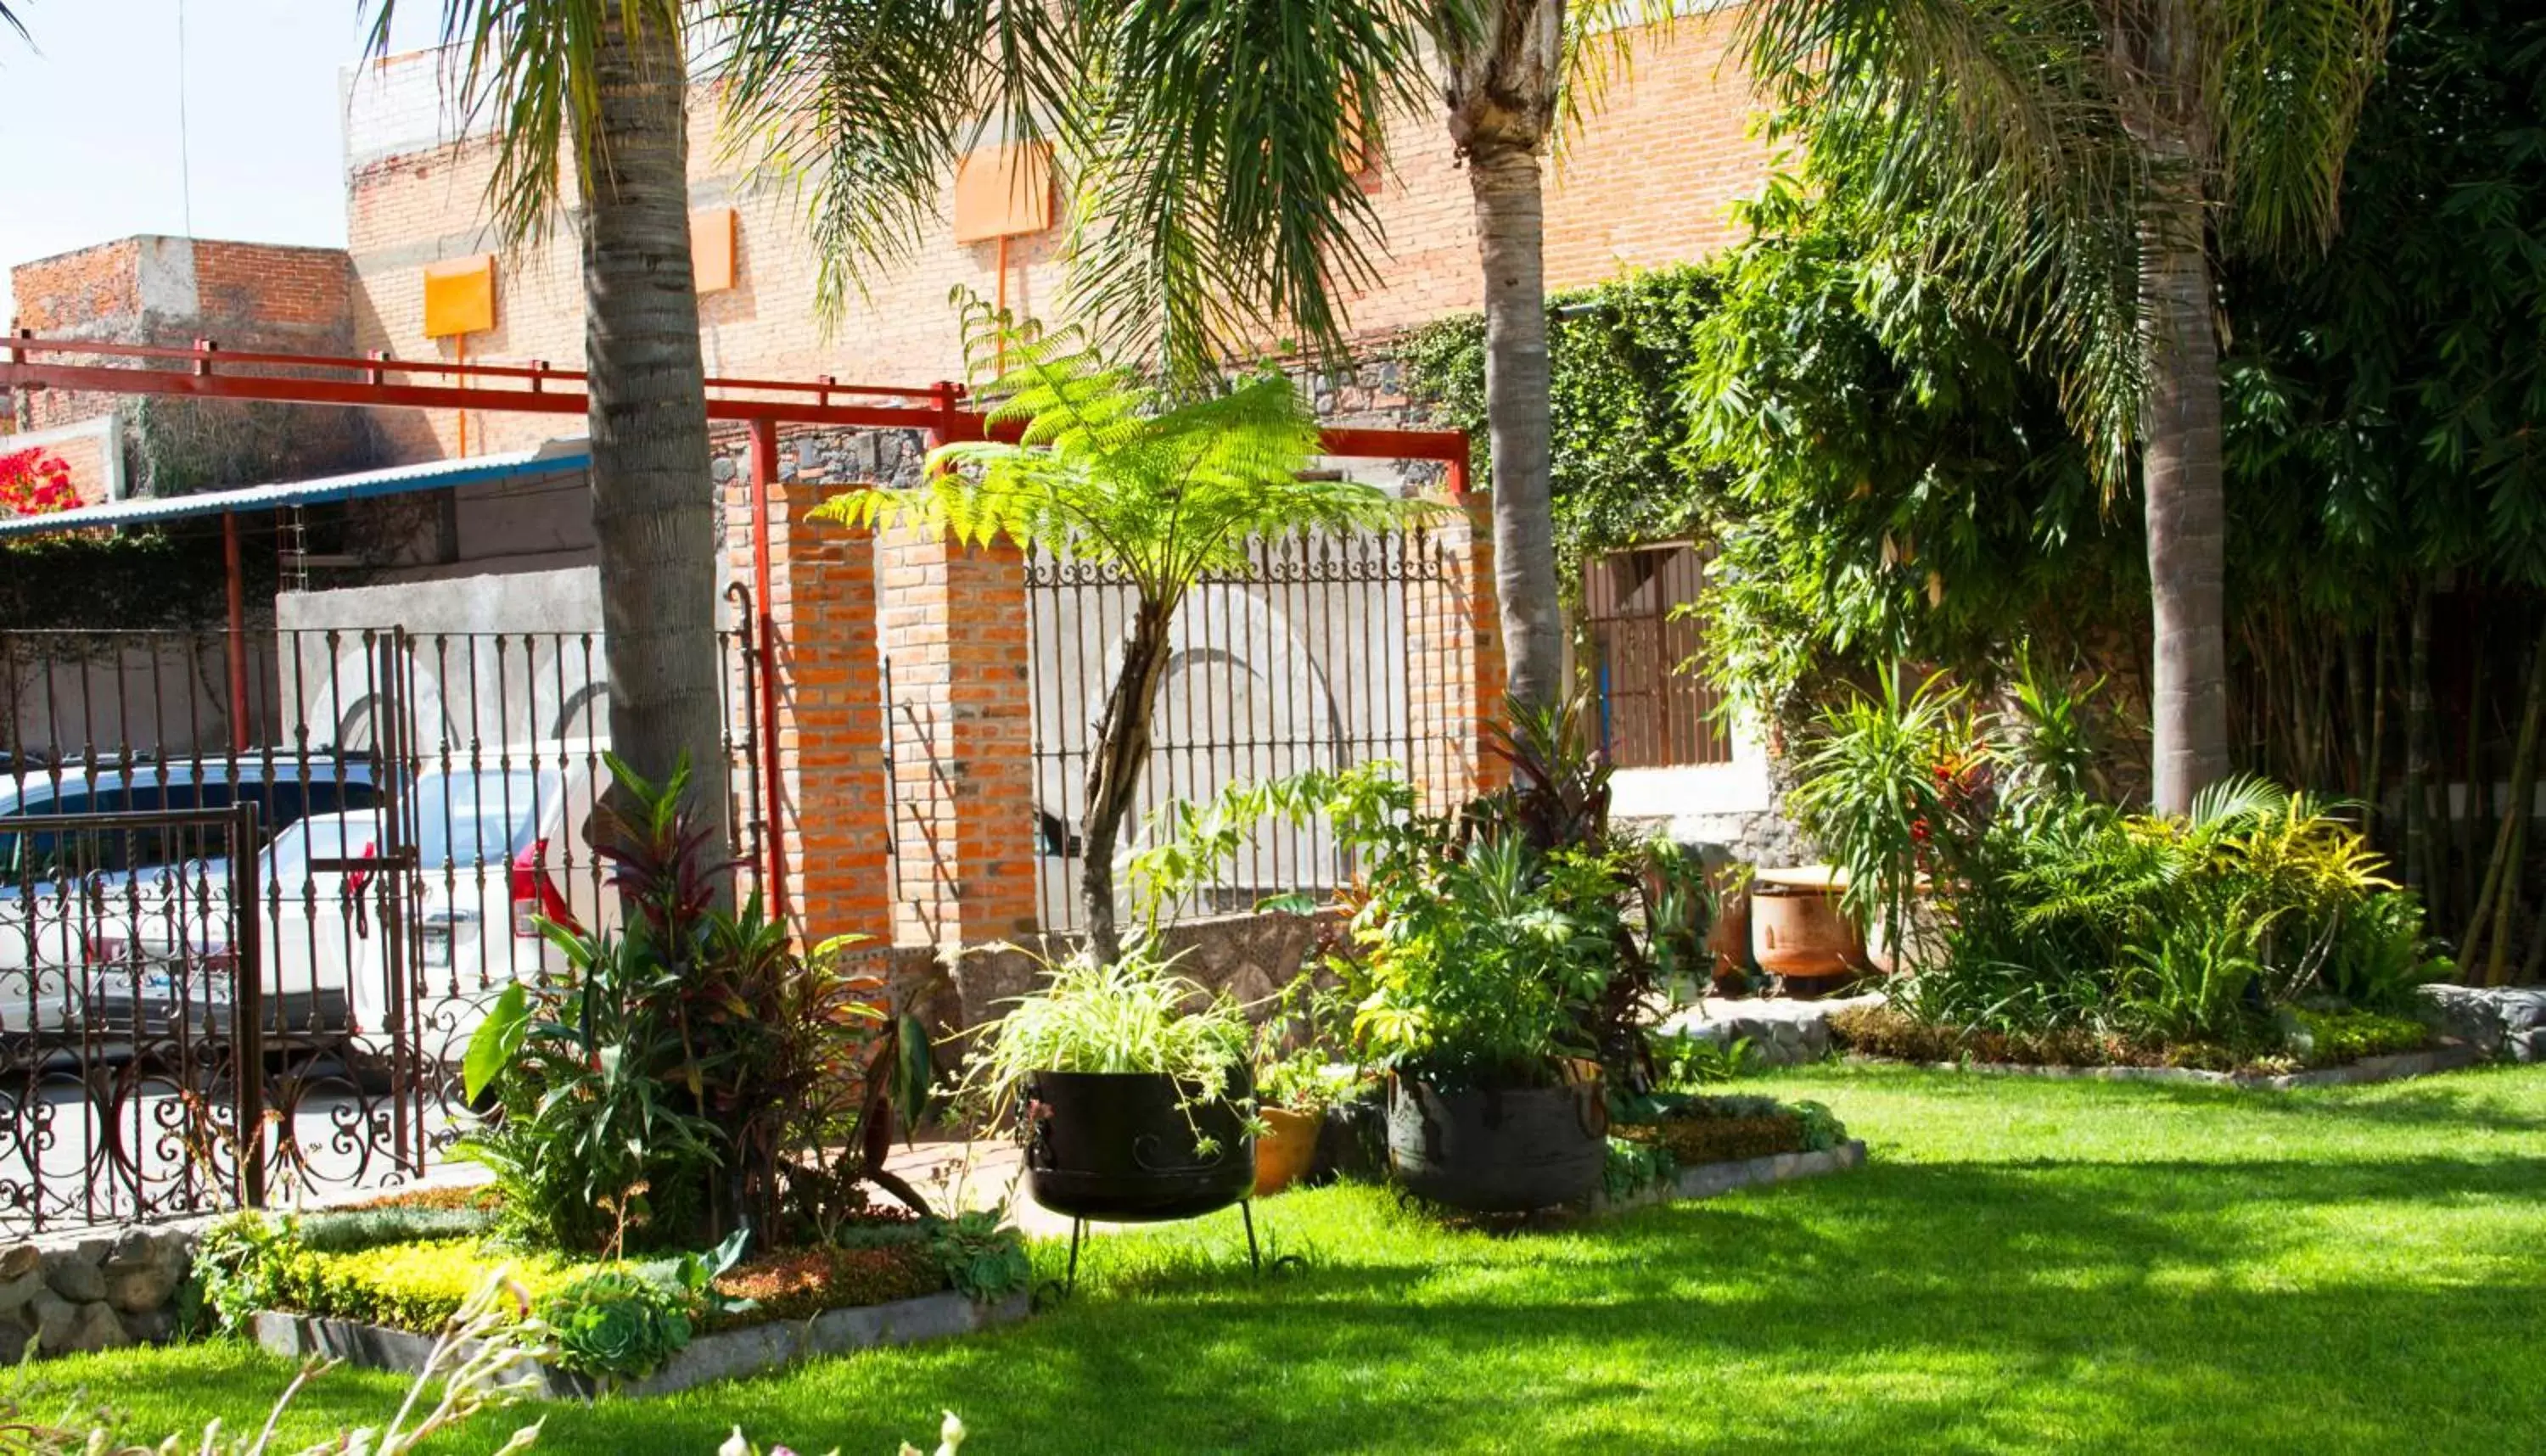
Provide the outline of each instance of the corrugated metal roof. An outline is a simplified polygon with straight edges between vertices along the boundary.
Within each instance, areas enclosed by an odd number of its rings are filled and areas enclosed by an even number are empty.
[[[21,538],[88,528],[141,526],[166,521],[448,488],[471,484],[541,478],[584,471],[590,464],[588,443],[580,438],[547,443],[535,449],[384,469],[304,480],[162,497],[135,497],[38,516],[0,516],[0,539]]]

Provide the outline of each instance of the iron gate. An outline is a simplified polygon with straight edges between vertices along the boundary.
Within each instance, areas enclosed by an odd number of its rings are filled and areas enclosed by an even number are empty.
[[[1159,689],[1152,749],[1125,840],[1154,808],[1171,800],[1207,800],[1229,784],[1385,760],[1426,783],[1450,760],[1449,723],[1436,722],[1416,679],[1432,665],[1418,660],[1422,613],[1446,618],[1450,563],[1440,541],[1421,531],[1293,534],[1251,542],[1245,569],[1208,575],[1187,593],[1172,630],[1175,650]],[[1079,826],[1094,731],[1136,597],[1123,573],[1061,556],[1036,554],[1026,561],[1039,903],[1046,931],[1078,930]],[[1323,824],[1260,826],[1212,885],[1171,915],[1243,910],[1274,895],[1330,891],[1351,874],[1351,863]]]
[[[594,925],[614,914],[602,860],[593,852],[595,807],[608,786],[606,674],[595,634],[428,634],[392,629],[284,630],[255,640],[245,702],[224,701],[228,643],[218,633],[0,634],[0,1234],[74,1223],[184,1215],[265,1195],[399,1186],[426,1173],[464,1125],[457,1068],[488,1002],[507,985],[563,969],[536,922]],[[755,781],[746,602],[726,640],[736,858],[759,866],[763,797]]]

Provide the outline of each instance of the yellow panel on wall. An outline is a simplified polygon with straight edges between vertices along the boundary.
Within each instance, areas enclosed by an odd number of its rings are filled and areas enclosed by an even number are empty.
[[[424,331],[427,337],[441,338],[489,330],[495,324],[495,260],[491,253],[428,264],[424,271]]]
[[[731,208],[711,208],[692,211],[689,219],[696,291],[703,296],[735,288],[738,222],[736,211]]]
[[[985,147],[970,153],[958,164],[954,193],[954,239],[961,244],[1042,232],[1054,224],[1054,192],[1051,144],[1036,142]]]

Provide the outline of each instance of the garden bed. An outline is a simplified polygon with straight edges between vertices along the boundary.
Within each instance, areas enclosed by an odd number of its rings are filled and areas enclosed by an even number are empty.
[[[1887,1007],[1860,1007],[1831,1018],[1832,1042],[1852,1060],[2018,1074],[2278,1087],[2375,1082],[2464,1068],[2485,1059],[2481,1048],[2443,1036],[2426,1026],[2395,1017],[2301,1013],[2296,1034],[2281,1049],[2269,1052],[2204,1043],[2153,1043],[2074,1029],[2010,1032],[1923,1023]]]
[[[698,1335],[642,1379],[612,1381],[539,1361],[522,1361],[513,1378],[525,1382],[528,1394],[551,1400],[589,1400],[598,1395],[654,1396],[770,1371],[808,1358],[879,1346],[945,1338],[1024,1319],[1030,1311],[1030,1296],[1020,1292],[987,1304],[948,1291],[878,1305],[828,1310],[805,1319],[777,1319]],[[435,1346],[436,1337],[381,1325],[267,1311],[254,1316],[253,1336],[266,1350],[292,1357],[326,1356],[359,1366],[406,1374],[422,1373]]]
[[[1639,1099],[1627,1107],[1628,1119],[1612,1125],[1607,1173],[1598,1206],[1614,1210],[1657,1202],[1713,1197],[1739,1188],[1849,1170],[1864,1164],[1866,1150],[1825,1106],[1814,1101],[1788,1102],[1765,1096],[1661,1092]]]
[[[1865,1165],[1868,1151],[1864,1141],[1852,1139],[1831,1148],[1818,1151],[1785,1153],[1679,1167],[1660,1181],[1618,1195],[1603,1194],[1600,1207],[1609,1211],[1621,1211],[1656,1203],[1708,1199],[1740,1189],[1850,1171]]]

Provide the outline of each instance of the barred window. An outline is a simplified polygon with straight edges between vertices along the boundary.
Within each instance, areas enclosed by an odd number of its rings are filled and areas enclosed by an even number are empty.
[[[1720,696],[1691,665],[1701,646],[1700,625],[1684,608],[1696,602],[1704,576],[1704,557],[1695,545],[1678,543],[1617,551],[1594,558],[1584,571],[1585,620],[1602,740],[1612,762],[1620,768],[1666,767],[1728,763],[1732,758],[1730,737],[1718,713]]]

